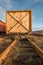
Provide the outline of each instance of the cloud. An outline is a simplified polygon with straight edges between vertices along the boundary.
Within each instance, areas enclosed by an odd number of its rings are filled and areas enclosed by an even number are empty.
[[[4,1],[6,5],[7,9],[11,9],[12,7],[11,0],[4,0]]]
[[[12,5],[10,0],[0,0],[0,20],[6,21],[4,20],[6,20],[5,16],[6,18],[6,10],[11,10],[12,9]]]
[[[11,9],[13,7],[11,3],[13,1],[9,0],[0,0],[0,5],[6,8],[7,9]]]
[[[5,20],[5,11],[0,5],[0,20],[6,21]]]
[[[2,12],[2,8],[0,6],[0,15]]]

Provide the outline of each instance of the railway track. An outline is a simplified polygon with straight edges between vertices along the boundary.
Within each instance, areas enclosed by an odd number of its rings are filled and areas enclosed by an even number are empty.
[[[0,54],[12,43],[14,39],[11,39],[11,37],[7,35],[3,36],[5,35],[0,35]]]
[[[15,65],[13,64],[18,65],[27,65],[28,64],[29,65],[29,62],[31,64],[32,62],[32,65],[34,64],[39,65],[42,63],[42,60],[38,54],[33,46],[27,38],[23,38],[19,40],[18,40],[15,45],[11,47],[9,52],[6,57],[2,63],[2,65]],[[24,41],[25,41],[25,42],[24,43]],[[40,62],[39,63],[39,61],[40,61]],[[36,64],[36,62],[37,62],[37,63]]]
[[[33,44],[33,46],[36,50],[42,59],[43,57],[43,36],[42,38],[39,36],[33,35],[29,35],[29,38],[27,35],[26,37],[30,42],[32,46]]]
[[[37,48],[37,46],[34,44],[35,43],[35,39],[34,38],[31,38],[31,39],[25,36],[23,36],[19,38],[19,36],[17,38],[15,38],[16,40],[15,46],[13,42],[2,52],[2,54],[0,55],[0,57],[1,58],[0,61],[2,64],[0,64],[0,65],[14,65],[15,64],[15,65],[21,64],[21,65],[26,65],[27,64],[29,65],[30,62],[29,61],[32,60],[31,62],[33,62],[34,65],[36,62],[38,63],[36,65],[40,65],[42,63],[42,60],[41,57],[43,58],[43,55],[42,52],[39,50],[39,48]],[[22,38],[20,39],[20,38]],[[42,56],[40,57],[40,56]],[[36,60],[34,61],[34,60]],[[13,46],[12,46],[13,45]],[[36,51],[37,51],[37,52]],[[39,52],[40,52],[40,53]],[[40,62],[39,62],[40,61]],[[29,62],[29,63],[28,63]],[[39,63],[39,64],[38,64]]]
[[[4,51],[0,54],[0,65],[1,65],[2,61],[6,58],[11,49],[12,46],[15,45],[16,41],[15,39]]]

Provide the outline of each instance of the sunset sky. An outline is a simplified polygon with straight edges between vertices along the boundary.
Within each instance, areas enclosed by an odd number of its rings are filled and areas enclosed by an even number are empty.
[[[32,10],[32,26],[33,30],[43,30],[43,0],[0,0],[0,20],[4,21],[5,23],[6,21],[6,11],[9,10]]]

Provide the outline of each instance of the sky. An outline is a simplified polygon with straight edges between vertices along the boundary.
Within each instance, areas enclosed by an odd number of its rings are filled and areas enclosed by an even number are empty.
[[[0,0],[0,20],[1,20],[5,22],[6,22],[6,11],[9,10],[32,10],[32,29],[33,31],[38,30],[43,30],[43,0]]]

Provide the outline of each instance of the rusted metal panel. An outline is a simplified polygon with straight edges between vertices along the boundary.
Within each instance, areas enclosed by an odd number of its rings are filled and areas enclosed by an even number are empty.
[[[6,32],[6,26],[4,22],[0,21],[0,32]]]
[[[23,11],[25,10],[21,11],[7,11],[6,16],[6,33],[27,33],[32,31],[32,14],[31,16],[32,12],[31,10],[27,11],[29,10]]]

